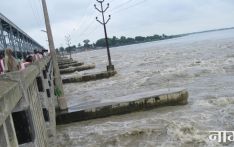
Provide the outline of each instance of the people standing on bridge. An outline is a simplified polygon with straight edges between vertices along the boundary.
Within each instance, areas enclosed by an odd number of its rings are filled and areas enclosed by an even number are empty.
[[[3,58],[4,56],[3,51],[0,51],[0,74],[3,74],[4,72],[4,65]]]
[[[39,53],[41,56],[42,57],[43,57],[47,56],[48,52],[49,51],[45,49],[41,49],[40,48]]]
[[[20,68],[19,64],[15,58],[14,58],[12,49],[8,48],[6,49],[5,50],[5,59],[4,57],[5,70],[6,72],[10,72],[19,70],[19,66]]]
[[[24,60],[25,61],[21,62],[21,66],[20,70],[23,70],[30,65],[33,61],[33,56],[31,55],[27,55]]]
[[[33,55],[34,61],[36,61],[42,58],[43,58],[43,57],[40,52],[41,51],[35,50],[34,49],[34,54]]]

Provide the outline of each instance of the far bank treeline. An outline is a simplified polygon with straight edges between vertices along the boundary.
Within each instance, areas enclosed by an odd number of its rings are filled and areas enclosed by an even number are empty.
[[[168,39],[179,37],[181,37],[184,35],[172,35],[168,36],[168,35],[163,34],[161,35],[156,35],[144,37],[142,36],[137,36],[134,38],[122,36],[119,38],[115,36],[111,37],[113,38],[108,38],[109,45],[110,47],[114,47],[128,45],[140,43],[155,41],[163,40]],[[90,41],[91,40],[87,39],[83,41],[84,45],[82,47],[80,43],[76,46],[77,45],[73,45],[69,47],[64,48],[62,47],[59,48],[60,53],[61,52],[68,51],[66,52],[73,51],[82,51],[86,49],[96,49],[106,47],[105,37],[101,39],[97,40],[96,43],[90,43]]]

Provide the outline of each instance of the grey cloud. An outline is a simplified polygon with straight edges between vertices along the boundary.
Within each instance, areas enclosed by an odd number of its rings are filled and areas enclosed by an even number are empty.
[[[197,31],[201,30],[232,26],[234,23],[234,8],[233,10],[234,0],[155,0],[120,0],[122,1],[114,0],[106,0],[106,2],[111,2],[110,8],[106,14],[112,14],[112,18],[108,26],[108,30],[109,36],[119,36],[124,35],[128,36],[145,35],[150,35],[156,33],[163,33],[172,34]],[[72,36],[72,42],[76,44],[89,37],[93,41],[99,38],[103,37],[103,28],[95,21],[95,17],[99,13],[92,7],[96,0],[47,0],[47,3],[53,29],[56,46],[64,43],[64,36],[70,32]],[[0,11],[8,17],[19,26],[37,40],[46,46],[45,37],[40,31],[44,26],[44,21],[42,18],[43,14],[40,5],[40,0],[16,0],[11,0],[7,1],[1,2]],[[36,18],[33,10],[39,14],[41,18]],[[130,7],[137,3],[141,3],[138,6]]]

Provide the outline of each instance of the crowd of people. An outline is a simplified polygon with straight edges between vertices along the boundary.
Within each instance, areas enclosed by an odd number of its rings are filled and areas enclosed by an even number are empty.
[[[5,50],[0,50],[0,74],[3,74],[8,72],[12,72],[20,70],[24,70],[27,66],[36,61],[42,58],[47,55],[47,50],[34,50],[34,52],[33,53],[25,52],[12,52],[14,51],[10,48],[6,48]],[[18,58],[15,57],[17,56]]]

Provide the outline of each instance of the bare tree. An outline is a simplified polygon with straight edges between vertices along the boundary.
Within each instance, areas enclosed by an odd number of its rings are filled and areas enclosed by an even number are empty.
[[[72,36],[69,35],[65,36],[65,40],[68,47],[68,50],[70,55],[70,59],[72,59],[71,54],[71,46],[70,48],[71,42],[71,37]]]

